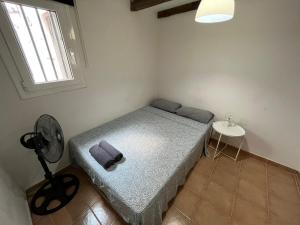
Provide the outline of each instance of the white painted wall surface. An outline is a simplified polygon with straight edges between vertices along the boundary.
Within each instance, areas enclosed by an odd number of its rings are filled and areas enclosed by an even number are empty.
[[[300,0],[237,0],[236,5],[236,15],[233,21],[217,24],[198,24],[194,22],[195,11],[160,20],[159,27],[159,68],[158,79],[160,96],[173,100],[181,102],[185,105],[208,109],[215,113],[218,119],[224,119],[225,113],[232,112],[235,117],[247,130],[247,141],[244,148],[256,154],[296,169],[300,170],[300,154],[299,145],[300,123],[300,18],[299,14]]]
[[[0,225],[30,225],[32,224],[28,205],[26,199],[25,194],[2,168],[0,168]]]
[[[43,179],[43,172],[34,153],[22,147],[19,142],[19,138],[23,133],[32,131],[35,121],[40,115],[45,113],[53,115],[60,123],[64,131],[66,143],[72,137],[82,132],[134,110],[147,104],[156,94],[155,80],[156,72],[157,35],[157,21],[154,14],[149,11],[134,13],[130,11],[129,1],[121,0],[78,0],[79,17],[88,60],[88,66],[85,70],[84,76],[87,83],[87,88],[24,100],[20,100],[16,90],[2,62],[0,61],[0,144],[0,163],[15,177],[22,188],[26,188]],[[69,162],[68,151],[65,151],[63,158],[58,164],[51,165],[53,171],[66,166]]]

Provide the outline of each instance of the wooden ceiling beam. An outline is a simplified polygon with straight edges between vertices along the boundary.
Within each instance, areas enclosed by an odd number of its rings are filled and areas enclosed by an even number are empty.
[[[131,0],[131,11],[137,11],[151,7],[157,5],[170,1],[172,0]]]
[[[161,11],[158,12],[157,15],[158,18],[163,18],[178,14],[187,12],[195,10],[197,10],[201,1],[195,1],[190,3],[189,3],[175,7]]]

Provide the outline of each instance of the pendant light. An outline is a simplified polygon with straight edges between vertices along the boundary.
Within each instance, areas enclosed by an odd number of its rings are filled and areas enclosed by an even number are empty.
[[[202,0],[200,3],[196,16],[195,21],[201,23],[213,23],[224,22],[230,20],[234,17],[234,12],[235,4],[234,0]]]

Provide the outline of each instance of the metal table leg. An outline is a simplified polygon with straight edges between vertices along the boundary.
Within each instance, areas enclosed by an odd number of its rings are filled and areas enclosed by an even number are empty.
[[[225,145],[220,151],[219,149],[220,143],[223,135],[221,134],[220,133],[217,145],[215,149],[214,148],[215,151],[213,159],[214,159],[219,156],[222,152],[227,146],[227,144],[225,144]]]
[[[234,159],[236,161],[237,161],[239,154],[243,144],[245,137],[246,136],[242,136],[241,139],[241,140],[238,151]]]
[[[235,156],[236,157],[233,157],[223,152],[221,152],[222,154],[230,158],[235,161],[237,161],[238,157],[242,147],[244,139],[245,139],[244,135],[242,138],[241,136],[241,142],[240,142],[238,150]]]

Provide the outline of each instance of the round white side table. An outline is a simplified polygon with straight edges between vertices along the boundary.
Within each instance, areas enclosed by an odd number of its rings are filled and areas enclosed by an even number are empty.
[[[246,132],[245,129],[238,125],[230,126],[228,126],[228,121],[218,121],[213,123],[213,130],[218,133],[219,133],[219,136],[216,148],[213,148],[215,151],[213,159],[214,159],[220,155],[221,154],[222,154],[236,161],[239,155],[241,148],[242,147]],[[223,136],[225,136],[235,138],[239,138],[241,139],[237,153],[235,157],[230,156],[225,153],[224,152],[225,148],[229,145],[228,144],[224,144],[226,145],[220,150],[219,148],[222,137]]]

